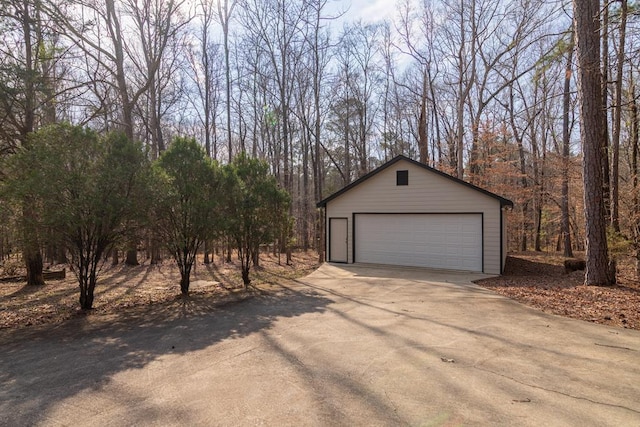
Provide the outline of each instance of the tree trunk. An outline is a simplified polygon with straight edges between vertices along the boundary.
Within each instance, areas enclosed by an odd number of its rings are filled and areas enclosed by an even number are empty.
[[[346,80],[345,87],[346,93],[345,97],[346,101],[346,108],[344,136],[344,164],[343,186],[348,185],[351,181],[350,177],[351,175],[350,143],[350,94],[349,90],[350,84],[350,73],[347,63],[347,67],[345,73]]]
[[[224,2],[218,1],[218,12],[219,18],[222,24],[223,36],[223,42],[225,66],[225,83],[226,105],[227,138],[228,152],[228,161],[230,164],[233,159],[232,133],[231,126],[231,79],[230,60],[229,37],[229,22],[232,10],[235,2],[232,2],[231,8],[228,7],[228,1],[226,0]],[[222,4],[224,4],[224,10],[221,9]]]
[[[112,259],[112,266],[115,266],[119,264],[119,253],[118,249],[114,248],[113,250]]]
[[[476,79],[476,48],[478,41],[476,23],[476,0],[471,0],[468,14],[471,27],[469,37],[470,48],[467,51],[467,33],[470,31],[466,28],[465,15],[465,2],[460,3],[461,6],[459,28],[461,37],[456,57],[458,97],[456,108],[456,122],[457,126],[456,139],[457,161],[456,176],[460,179],[464,179],[464,110],[472,87]]]
[[[537,253],[542,251],[541,245],[542,223],[542,200],[541,195],[536,208],[536,230],[534,244],[534,248]]]
[[[586,247],[585,285],[610,285],[615,282],[609,273],[604,194],[603,162],[606,160],[602,148],[606,139],[604,111],[602,101],[602,77],[600,69],[599,34],[599,0],[573,0],[578,61],[582,151],[583,151],[583,171]]]
[[[259,244],[258,247],[253,249],[251,256],[253,265],[255,268],[259,268],[260,266],[260,259],[259,257],[260,253]]]
[[[570,229],[569,196],[569,178],[570,156],[570,107],[571,85],[570,85],[572,70],[574,43],[574,32],[572,28],[571,36],[571,40],[568,52],[565,74],[563,96],[563,129],[562,162],[563,167],[562,172],[561,195],[561,234],[563,238],[563,242],[564,250],[563,255],[566,257],[573,257]]]
[[[34,202],[28,198],[24,202],[22,213],[25,223],[23,253],[23,258],[25,263],[26,271],[27,285],[32,286],[39,286],[45,284],[43,277],[43,258],[38,243],[39,239],[38,234],[34,229],[37,227],[36,222],[34,217],[36,214],[30,205]]]
[[[81,271],[79,280],[80,282],[80,291],[79,302],[82,310],[91,310],[93,307],[95,286],[96,284],[96,275],[95,271],[86,273],[89,269],[85,269],[81,265],[79,269]],[[83,274],[85,275],[83,278]]]
[[[150,242],[151,249],[150,247],[151,257],[150,264],[154,265],[160,263],[162,259],[160,249],[160,244],[156,239],[152,238]]]
[[[30,2],[24,0],[22,7],[22,29],[25,43],[24,48],[26,72],[24,74],[24,112],[23,125],[20,131],[21,142],[25,147],[28,143],[28,135],[34,131],[35,127],[36,85],[35,79],[36,73],[34,62],[34,42],[39,49],[39,40],[32,40],[32,25],[36,21],[31,17]],[[30,230],[25,230],[25,233],[32,235],[27,236],[23,250],[23,256],[27,273],[27,285],[44,285],[43,272],[43,263],[38,242],[38,236]],[[22,213],[28,227],[34,227],[34,221],[36,214],[33,205],[33,201],[28,198],[24,201]]]
[[[613,107],[613,133],[612,137],[611,182],[610,186],[611,190],[611,225],[616,232],[620,232],[619,215],[619,162],[620,142],[622,107],[622,95],[623,69],[625,57],[625,47],[627,12],[627,0],[621,0],[620,33],[620,37],[617,57],[615,91],[615,103]]]
[[[525,152],[523,142],[523,136],[520,132],[515,120],[516,116],[514,112],[515,96],[514,97],[513,85],[510,85],[509,90],[509,115],[512,132],[518,148],[519,167],[520,177],[520,184],[524,193],[528,192],[528,184],[526,163]],[[529,199],[527,196],[521,205],[522,217],[522,227],[520,239],[520,250],[524,252],[527,251],[528,245],[527,238],[529,229],[528,224]]]
[[[601,69],[601,78],[599,83],[602,89],[601,94],[603,113],[603,130],[602,149],[604,160],[602,163],[603,177],[603,190],[604,206],[606,218],[611,218],[611,207],[610,168],[609,159],[610,151],[608,127],[608,94],[609,72],[609,2],[604,0],[601,19],[599,22],[599,26],[596,32],[601,31],[601,41],[602,49],[601,56],[602,60]]]
[[[314,103],[314,147],[315,157],[313,163],[314,201],[317,202],[322,199],[323,179],[322,169],[321,140],[321,95],[321,73],[319,41],[319,33],[321,17],[319,8],[315,17],[314,38],[314,58],[313,81]],[[323,247],[321,242],[322,238],[323,230],[320,224],[321,219],[321,215],[318,215],[318,210],[316,210],[315,220],[315,236],[318,243],[317,247],[319,259],[323,259]]]
[[[640,132],[640,118],[638,113],[638,109],[635,90],[635,83],[633,79],[633,74],[630,77],[630,88],[631,110],[630,118],[631,122],[631,134],[632,162],[631,167],[633,191],[632,204],[632,229],[633,243],[635,248],[636,264],[636,277],[640,279],[640,202],[638,193],[640,180],[638,176],[639,168]]]
[[[310,145],[310,135],[307,131],[305,134],[305,144],[303,152],[303,163],[302,170],[303,177],[302,189],[300,197],[302,202],[302,244],[305,251],[307,251],[309,247],[309,218],[310,214],[309,209],[309,154],[308,156]]]
[[[113,54],[115,62],[115,76],[121,105],[122,121],[122,127],[125,134],[129,140],[134,141],[134,132],[133,113],[135,102],[130,96],[130,89],[127,83],[127,77],[125,67],[125,60],[123,34],[121,28],[120,19],[116,9],[114,0],[105,0],[108,26],[111,40],[114,50]],[[133,250],[128,250],[126,254],[125,264],[132,266],[139,265],[137,258],[137,251]]]
[[[27,274],[27,286],[40,286],[45,284],[43,277],[43,261],[41,252],[37,249],[31,248],[27,248],[23,253]]]
[[[419,157],[419,161],[424,164],[429,164],[428,142],[427,125],[427,109],[428,95],[427,91],[428,87],[427,75],[425,71],[423,74],[422,91],[420,101],[420,111],[418,121],[418,137]]]
[[[204,70],[204,98],[203,102],[205,146],[205,150],[207,157],[212,157],[211,136],[211,114],[212,78],[210,69],[209,47],[210,17],[207,2],[202,2],[204,14],[201,30],[201,42],[202,44],[201,59]],[[217,160],[217,156],[213,158]]]
[[[56,245],[56,260],[58,264],[66,264],[69,262],[67,257],[67,253],[65,247],[62,245]]]
[[[249,273],[249,267],[243,265],[241,269],[241,274],[243,282],[245,289],[247,289],[251,281],[250,282]]]
[[[139,264],[137,257],[137,250],[134,248],[132,248],[126,251],[125,265],[132,266],[138,266]]]
[[[203,248],[204,254],[204,258],[203,260],[204,264],[210,264],[211,262],[209,255],[210,250],[209,247],[209,241],[207,240],[205,240],[204,245],[204,250]]]
[[[190,279],[191,265],[188,265],[188,263],[183,264],[185,265],[180,266],[180,270],[181,278],[180,282],[181,294],[186,297],[189,293]]]

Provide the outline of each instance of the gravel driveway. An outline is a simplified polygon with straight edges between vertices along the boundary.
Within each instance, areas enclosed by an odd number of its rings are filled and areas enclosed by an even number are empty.
[[[603,326],[542,314],[470,283],[483,276],[412,269],[386,269],[369,266],[339,266],[327,264],[277,295],[257,297],[220,307],[195,306],[185,302],[182,312],[158,310],[148,316],[94,320],[77,319],[60,326],[0,332],[0,425],[207,425],[349,425],[560,425],[601,426],[640,425],[640,332]]]

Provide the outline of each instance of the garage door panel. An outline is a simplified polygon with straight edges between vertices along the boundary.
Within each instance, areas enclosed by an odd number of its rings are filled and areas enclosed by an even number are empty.
[[[359,262],[463,270],[482,271],[482,214],[356,214],[355,219],[355,261]]]

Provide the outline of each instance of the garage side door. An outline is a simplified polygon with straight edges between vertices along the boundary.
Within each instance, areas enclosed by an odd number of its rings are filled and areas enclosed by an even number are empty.
[[[329,262],[335,262],[348,263],[348,222],[347,218],[329,218]]]
[[[482,272],[482,214],[356,214],[355,219],[355,262],[409,266],[474,271]]]

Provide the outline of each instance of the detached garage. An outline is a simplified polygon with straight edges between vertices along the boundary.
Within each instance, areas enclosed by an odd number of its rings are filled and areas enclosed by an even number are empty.
[[[343,263],[367,263],[482,272],[489,274],[501,274],[506,256],[506,226],[503,215],[504,209],[513,206],[512,202],[502,197],[403,156],[399,156],[318,203],[318,207],[325,208],[327,261]]]

